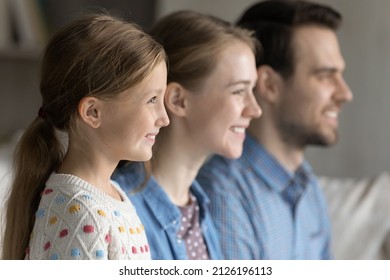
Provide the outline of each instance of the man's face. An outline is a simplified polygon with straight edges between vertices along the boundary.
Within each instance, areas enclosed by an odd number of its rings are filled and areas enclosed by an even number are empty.
[[[284,141],[302,148],[308,145],[322,145],[327,146],[336,143],[338,139],[338,117],[343,103],[352,101],[352,94],[342,75],[345,67],[344,61],[340,51],[336,35],[332,30],[316,26],[300,27],[294,31],[292,44],[294,51],[295,70],[292,76],[283,81],[281,94],[276,107],[276,125],[281,136]]]

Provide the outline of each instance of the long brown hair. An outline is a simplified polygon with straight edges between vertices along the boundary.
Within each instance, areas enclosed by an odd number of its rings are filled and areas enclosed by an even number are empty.
[[[30,234],[34,225],[35,215],[45,183],[52,172],[57,170],[62,162],[65,150],[58,138],[57,131],[68,131],[73,130],[77,133],[74,121],[78,104],[83,97],[93,95],[104,99],[114,98],[120,93],[135,86],[148,76],[159,63],[166,60],[165,52],[161,46],[135,24],[107,14],[90,13],[81,16],[65,26],[56,33],[48,44],[45,50],[42,64],[40,90],[42,98],[42,106],[39,114],[26,129],[15,150],[13,180],[10,194],[7,203],[3,251],[2,259],[23,259],[29,242]]]

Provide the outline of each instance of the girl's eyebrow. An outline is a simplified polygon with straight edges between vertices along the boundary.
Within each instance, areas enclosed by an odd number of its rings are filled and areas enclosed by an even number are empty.
[[[250,80],[240,80],[238,81],[232,82],[227,85],[228,87],[233,86],[238,84],[242,84],[249,85],[252,83]]]
[[[158,88],[160,89],[152,89],[147,91],[146,94],[156,93],[159,94],[165,93],[165,89]]]

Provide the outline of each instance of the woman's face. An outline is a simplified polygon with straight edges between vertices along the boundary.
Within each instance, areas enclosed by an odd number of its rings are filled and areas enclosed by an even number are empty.
[[[242,148],[246,130],[252,118],[258,118],[261,114],[261,110],[254,97],[253,91],[257,78],[257,73],[254,54],[248,46],[240,41],[236,41],[221,52],[219,56],[214,71],[204,81],[204,82],[196,92],[190,92],[188,96],[188,112],[187,123],[189,139],[193,140],[197,148],[203,149],[206,155],[217,154],[230,158],[236,158],[240,156],[242,152]]]

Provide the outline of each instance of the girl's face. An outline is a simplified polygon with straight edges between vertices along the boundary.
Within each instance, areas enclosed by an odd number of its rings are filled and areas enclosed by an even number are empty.
[[[124,91],[119,98],[112,101],[107,101],[102,114],[103,118],[100,132],[106,146],[110,151],[114,151],[114,156],[113,160],[121,160],[144,161],[149,160],[152,155],[152,147],[160,128],[169,124],[169,120],[163,103],[167,80],[167,70],[165,62],[161,62],[145,80],[135,87]]]
[[[225,49],[219,56],[214,71],[204,81],[199,90],[189,93],[188,102],[188,115],[187,120],[188,132],[190,137],[198,148],[203,149],[206,155],[217,154],[230,158],[236,158],[240,156],[242,152],[242,148],[246,130],[252,118],[258,118],[261,114],[261,110],[254,97],[253,90],[257,77],[257,73],[254,54],[247,45],[239,41],[237,41]]]

